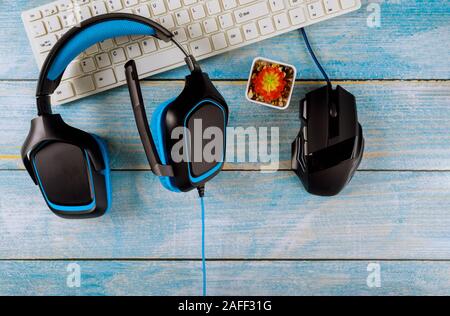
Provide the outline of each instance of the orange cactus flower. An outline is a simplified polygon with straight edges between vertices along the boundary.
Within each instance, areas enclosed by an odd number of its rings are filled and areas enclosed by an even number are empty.
[[[254,77],[253,81],[255,92],[263,98],[265,102],[270,102],[281,97],[286,85],[285,76],[285,72],[281,71],[279,67],[275,67],[267,66],[262,70]]]

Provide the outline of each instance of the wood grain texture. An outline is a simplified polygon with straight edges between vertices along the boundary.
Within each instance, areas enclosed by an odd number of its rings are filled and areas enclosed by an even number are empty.
[[[357,96],[359,120],[363,124],[366,141],[365,155],[360,169],[419,170],[450,170],[450,82],[342,82],[343,86]],[[113,169],[149,169],[134,121],[127,88],[120,88],[115,90],[67,105],[57,107],[57,111],[61,113],[66,121],[76,127],[99,135],[108,141]],[[297,83],[290,108],[285,111],[274,110],[250,103],[245,99],[245,82],[216,82],[230,106],[230,127],[274,127],[279,127],[279,142],[269,137],[269,145],[279,149],[280,167],[284,169],[290,168],[291,144],[300,129],[300,123],[298,117],[298,101],[309,91],[321,85],[321,83]],[[2,134],[0,138],[0,169],[12,169],[23,168],[19,155],[20,147],[28,132],[31,119],[36,115],[33,94],[35,82],[0,82],[0,127]],[[156,105],[179,93],[183,86],[181,81],[168,84],[164,82],[145,82],[143,92],[146,97],[149,117]],[[228,144],[235,151],[229,150],[227,169],[259,169],[263,164],[259,158],[256,162],[248,162],[251,156],[247,156],[245,162],[239,162],[237,154],[250,151],[257,156],[257,143],[249,139],[249,146],[231,146],[231,136]]]
[[[352,181],[339,196],[330,198],[311,196],[305,192],[296,176],[291,172],[262,173],[229,171],[222,173],[208,184],[206,202],[207,258],[236,258],[353,259],[450,259],[450,172],[358,172]],[[158,179],[149,172],[135,171],[112,172],[113,206],[110,212],[99,219],[72,221],[57,218],[47,208],[38,189],[33,185],[25,171],[0,171],[0,191],[2,195],[0,202],[1,259],[54,258],[200,258],[200,205],[196,192],[184,194],[171,193],[161,187]]]
[[[371,79],[395,78],[400,79],[446,79],[450,77],[450,60],[448,56],[450,45],[448,38],[450,30],[449,19],[450,5],[448,1],[432,0],[384,1],[381,5],[381,28],[369,28],[366,21],[370,14],[367,10],[368,0],[363,0],[363,8],[356,12],[308,27],[311,41],[332,78]],[[202,63],[203,67],[213,78],[224,79],[244,79],[248,77],[249,68],[254,57],[262,56],[294,64],[298,70],[298,79],[321,78],[307,53],[303,41],[296,31],[284,35],[212,58]],[[20,12],[50,2],[46,0],[3,0],[0,4],[0,38],[9,45],[0,46],[0,56],[8,56],[8,58],[0,58],[0,79],[37,79],[38,70],[27,39],[20,17]],[[173,71],[160,75],[154,78],[183,78],[187,70],[183,69]]]
[[[441,0],[382,1],[381,28],[375,29],[366,26],[368,0],[363,0],[362,10],[308,28],[311,42],[331,77],[345,79],[368,79],[372,81],[346,81],[342,84],[357,96],[359,116],[365,130],[366,150],[362,165],[349,186],[337,197],[323,198],[307,195],[293,172],[259,173],[261,162],[245,163],[230,161],[223,172],[207,187],[207,239],[208,275],[208,294],[213,295],[423,295],[450,294],[450,81],[373,81],[377,79],[450,79],[449,38],[450,2]],[[183,195],[166,192],[148,169],[131,113],[127,91],[122,88],[58,108],[68,123],[101,136],[108,141],[113,170],[113,208],[104,217],[92,220],[68,221],[55,217],[47,208],[39,192],[23,169],[18,154],[35,112],[34,92],[38,70],[20,19],[20,11],[50,2],[46,0],[2,0],[0,4],[0,38],[5,44],[0,49],[0,295],[198,295],[201,291],[200,235],[200,211],[198,198],[194,192]],[[204,61],[202,66],[214,79],[230,105],[232,127],[280,127],[280,167],[289,168],[290,145],[299,128],[297,103],[305,93],[319,86],[319,82],[297,82],[291,108],[281,112],[249,104],[244,97],[245,82],[253,57],[262,56],[294,64],[298,70],[298,80],[319,79],[320,75],[308,55],[299,34],[292,32],[281,36]],[[181,92],[182,82],[165,79],[183,79],[186,69],[178,69],[152,78],[143,85],[150,114],[155,105]],[[83,276],[80,290],[66,287],[66,259],[80,260]],[[369,289],[366,284],[368,261],[381,260],[382,288]]]
[[[395,261],[379,262],[381,270],[381,288],[371,288],[367,287],[367,271],[368,261],[319,261],[309,262],[305,261],[283,262],[278,261],[248,262],[208,262],[208,295],[329,295],[428,295],[432,293],[436,295],[447,295],[450,291],[450,262],[399,262]],[[30,262],[18,261],[0,262],[0,295],[201,295],[201,263],[190,261],[163,261],[153,262],[131,261],[36,261]],[[81,270],[81,286],[77,288],[67,288],[66,281],[68,276],[67,267],[68,263],[79,263]]]

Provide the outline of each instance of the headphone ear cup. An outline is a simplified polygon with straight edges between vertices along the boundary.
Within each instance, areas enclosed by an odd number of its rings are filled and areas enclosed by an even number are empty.
[[[110,205],[111,199],[111,192],[110,173],[108,157],[106,147],[102,140],[96,136],[87,134],[94,139],[103,157],[96,157],[104,162],[105,168],[102,170],[96,170],[93,164],[93,161],[86,149],[83,148],[78,145],[62,140],[42,142],[31,154],[31,161],[37,181],[46,202],[50,209],[56,214],[62,217],[71,218],[76,218],[97,217],[102,215],[106,212]]]

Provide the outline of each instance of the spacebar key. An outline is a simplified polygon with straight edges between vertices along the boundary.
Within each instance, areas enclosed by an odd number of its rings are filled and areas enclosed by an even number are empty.
[[[269,14],[269,10],[266,2],[261,2],[241,9],[239,9],[234,12],[235,18],[237,23],[240,23],[259,18],[265,16]]]
[[[184,61],[184,55],[178,47],[173,48],[169,49],[141,58],[135,60],[138,71],[140,75],[155,71],[159,69],[173,65]]]

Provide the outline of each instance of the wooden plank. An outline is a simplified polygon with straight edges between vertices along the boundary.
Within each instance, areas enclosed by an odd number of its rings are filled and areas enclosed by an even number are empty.
[[[450,82],[388,82],[384,81],[368,82],[352,82],[340,82],[357,97],[359,117],[364,128],[366,147],[361,169],[418,170],[450,170]],[[76,127],[98,134],[108,141],[110,150],[113,169],[149,169],[142,147],[130,107],[129,95],[126,88],[120,88],[115,91],[96,96],[68,105],[58,107],[56,111],[62,113],[66,121]],[[245,98],[245,82],[215,82],[230,105],[230,126],[248,128],[271,127],[279,127],[279,142],[269,136],[269,148],[279,148],[280,168],[290,169],[291,145],[300,128],[298,117],[298,102],[309,91],[321,85],[321,83],[299,82],[296,87],[290,108],[285,111],[279,111],[249,103]],[[0,83],[0,169],[13,169],[22,168],[19,152],[29,128],[29,122],[35,115],[35,103],[34,96],[35,82],[22,82],[9,81]],[[257,154],[257,143],[249,139],[248,146],[230,146],[235,151],[228,150],[228,169],[249,169],[258,170],[263,165]],[[156,105],[178,94],[183,87],[182,82],[176,81],[169,85],[165,82],[146,82],[143,88],[148,110],[150,116]],[[237,153],[242,154],[249,151],[259,158],[255,162],[249,161],[250,156],[243,162],[239,162]]]
[[[310,262],[304,261],[222,262],[207,262],[208,276],[208,295],[359,295],[448,295],[450,288],[450,262],[408,262],[390,261],[386,262],[350,261],[318,261]],[[0,263],[0,295],[185,295],[201,295],[201,262],[188,261],[159,261],[155,262],[141,261],[9,261]],[[67,279],[69,275],[67,271],[68,264],[79,264],[81,273],[81,287],[67,287]],[[367,270],[368,264],[380,264],[381,287],[369,287],[366,282],[369,274]]]
[[[297,177],[291,172],[262,173],[229,171],[222,173],[207,185],[206,210],[207,258],[220,258],[369,259],[450,259],[450,194],[450,172],[358,172],[350,184],[339,196],[328,198],[318,197],[306,194]],[[167,192],[150,172],[130,171],[113,172],[113,207],[107,215],[97,219],[73,221],[58,218],[48,210],[40,193],[24,171],[0,171],[0,229],[2,236],[0,243],[0,259],[54,258],[200,258],[200,206],[196,192],[181,194]]]
[[[450,61],[446,57],[450,48],[448,38],[450,27],[448,21],[449,1],[433,0],[428,1],[416,0],[383,2],[381,6],[381,28],[369,28],[367,22],[370,14],[367,0],[363,0],[363,8],[359,11],[308,27],[311,41],[332,78],[371,79],[396,78],[401,79],[411,78],[416,79],[444,79],[450,77]],[[247,78],[250,66],[254,57],[263,56],[293,64],[298,68],[298,78],[320,78],[320,75],[307,53],[303,41],[297,32],[290,33],[219,56],[202,63],[205,70],[209,72],[213,78],[224,79]],[[17,1],[1,1],[0,6],[0,37],[7,40],[7,45],[0,46],[0,56],[9,56],[0,60],[0,79],[37,79],[38,71],[20,17],[20,12],[50,2],[46,0],[19,0]],[[172,71],[156,78],[184,78],[186,69]]]

